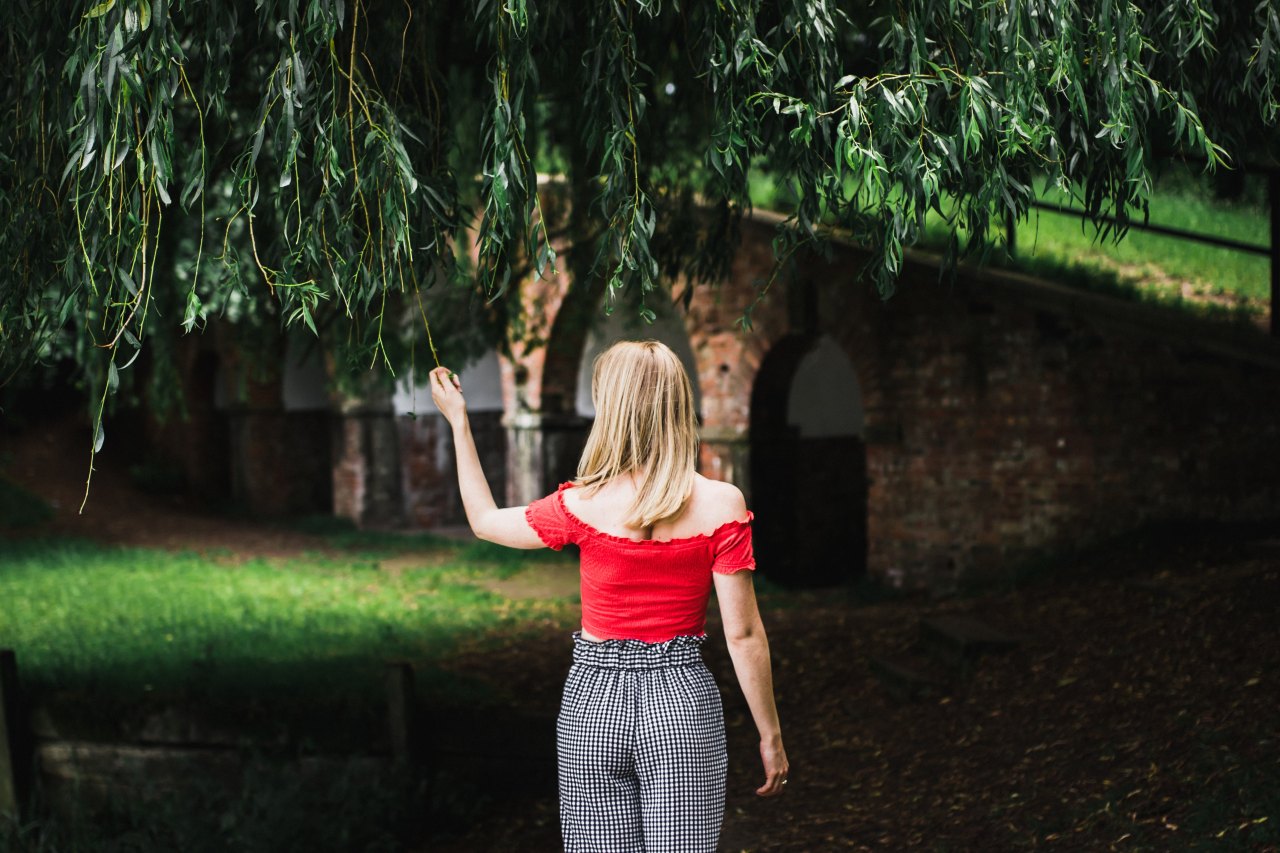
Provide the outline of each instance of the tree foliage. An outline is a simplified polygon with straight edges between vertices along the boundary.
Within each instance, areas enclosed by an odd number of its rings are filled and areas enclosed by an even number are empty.
[[[835,225],[872,247],[871,279],[886,299],[929,210],[952,223],[954,255],[983,244],[993,218],[1024,215],[1041,175],[1073,191],[1095,216],[1143,212],[1157,156],[1190,156],[1217,165],[1271,157],[1280,76],[1280,9],[1276,0],[1023,0],[887,0],[842,5],[833,0],[541,3],[525,0],[375,3],[361,0],[16,0],[7,6],[0,197],[0,361],[7,376],[34,360],[70,355],[82,365],[97,397],[111,393],[145,341],[156,348],[220,315],[246,325],[301,325],[317,333],[342,364],[402,366],[439,345],[470,353],[520,327],[519,283],[571,259],[578,274],[598,276],[610,294],[633,293],[643,316],[677,273],[713,282],[732,254],[738,218],[749,209],[748,172],[761,168],[794,190],[798,203],[775,243],[780,260]],[[542,210],[538,173],[562,173],[574,215],[567,226]]]

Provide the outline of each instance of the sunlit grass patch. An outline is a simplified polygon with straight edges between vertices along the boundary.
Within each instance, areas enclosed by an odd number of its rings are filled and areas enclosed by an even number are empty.
[[[470,549],[456,545],[418,554],[355,553],[280,560],[253,558],[238,562],[195,554],[108,547],[77,541],[41,539],[0,543],[0,647],[15,649],[24,681],[38,692],[67,692],[118,697],[201,696],[223,701],[376,703],[386,661],[411,660],[431,685],[435,666],[456,647],[500,638],[534,620],[561,617],[572,605],[566,601],[513,601],[484,588],[480,582],[519,571],[520,562],[481,561],[467,556]]]
[[[1131,300],[1171,304],[1190,311],[1242,319],[1264,313],[1269,297],[1269,257],[1131,228],[1121,241],[1100,233],[1092,223],[1072,215],[1033,208],[1028,218],[1016,225],[1016,250],[1012,257],[1005,255],[1004,221],[992,220],[984,262],[1026,272],[1046,279]],[[1150,199],[1150,223],[1260,246],[1269,245],[1269,212],[1259,192],[1246,192],[1239,201],[1215,198],[1207,176],[1176,165],[1161,176]],[[752,172],[751,197],[759,207],[787,212],[795,207],[794,194],[762,172]],[[950,235],[950,225],[936,214],[929,214],[920,248],[941,251]],[[1038,197],[1047,203],[1079,208],[1068,195],[1041,180]],[[1130,211],[1136,222],[1141,220],[1141,211]],[[948,209],[954,200],[945,198],[943,208]]]

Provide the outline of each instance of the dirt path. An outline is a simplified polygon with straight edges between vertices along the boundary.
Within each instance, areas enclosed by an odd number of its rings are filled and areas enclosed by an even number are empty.
[[[1237,541],[1228,537],[1149,543],[1100,555],[1051,582],[963,601],[854,605],[835,595],[764,599],[779,699],[793,770],[786,796],[767,802],[752,795],[759,772],[752,727],[720,640],[711,644],[708,656],[723,693],[732,756],[722,851],[931,850],[1280,850],[1280,745],[1279,676],[1273,664],[1280,647],[1274,609],[1280,601],[1280,541]],[[983,659],[971,681],[954,695],[903,704],[891,699],[868,667],[867,656],[899,650],[911,644],[921,615],[969,613],[1023,640],[1015,651]],[[506,686],[522,712],[551,719],[566,664],[563,639],[554,629],[501,655],[457,660],[456,667]],[[560,850],[554,785],[549,782],[498,805],[467,834],[429,848],[448,852]]]
[[[268,557],[294,557],[306,552],[326,551],[325,539],[264,520],[214,515],[187,497],[155,497],[135,488],[120,463],[109,453],[98,454],[90,485],[87,502],[84,498],[89,466],[88,432],[73,417],[16,435],[0,436],[0,458],[9,460],[1,474],[48,502],[56,516],[39,531],[47,535],[81,537],[108,544],[204,552],[226,552]]]

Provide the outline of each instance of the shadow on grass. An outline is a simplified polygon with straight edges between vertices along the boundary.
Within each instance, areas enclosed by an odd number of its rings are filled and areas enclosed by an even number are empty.
[[[332,547],[344,550],[368,553],[400,553],[408,551],[441,550],[456,550],[460,543],[453,539],[425,532],[403,532],[360,529],[352,520],[328,515],[312,515],[298,518],[288,523],[288,528],[323,540]]]
[[[467,830],[491,808],[496,793],[448,770],[431,771],[383,762],[354,761],[323,764],[258,756],[247,756],[243,768],[227,780],[194,775],[177,786],[146,783],[136,791],[36,791],[22,821],[10,826],[7,845],[0,827],[0,848],[17,853],[98,853],[181,851],[185,853],[281,853],[285,851],[399,851],[423,848],[424,841],[444,839]]]

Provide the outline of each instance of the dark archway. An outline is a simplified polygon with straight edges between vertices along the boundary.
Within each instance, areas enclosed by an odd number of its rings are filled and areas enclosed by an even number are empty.
[[[794,334],[779,340],[763,361],[752,390],[750,425],[751,501],[757,518],[754,525],[756,557],[761,570],[770,580],[790,587],[821,587],[851,582],[866,574],[867,482],[861,399],[857,380],[849,360],[830,337]]]
[[[218,390],[221,377],[220,358],[213,349],[203,348],[197,352],[190,374],[187,407],[189,412],[187,426],[194,438],[185,444],[195,452],[188,451],[184,461],[188,486],[201,501],[210,506],[223,506],[231,495],[231,439],[229,419]]]

